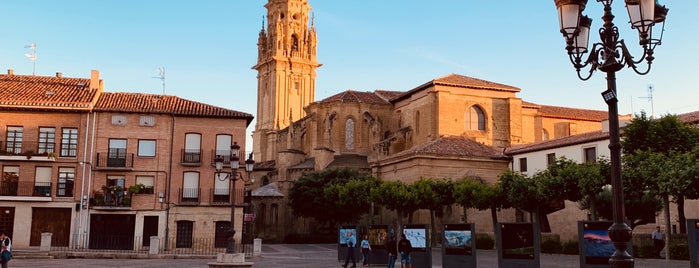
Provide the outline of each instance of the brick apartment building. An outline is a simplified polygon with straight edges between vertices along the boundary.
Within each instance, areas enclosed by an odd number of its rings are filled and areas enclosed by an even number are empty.
[[[245,152],[245,130],[254,117],[250,114],[165,95],[105,92],[98,71],[92,71],[90,78],[65,78],[59,73],[54,77],[17,75],[11,70],[0,76],[0,165],[3,172],[0,190],[0,228],[11,235],[14,247],[40,246],[42,233],[53,233],[52,244],[58,246],[129,249],[136,245],[149,245],[151,236],[168,237],[179,247],[190,247],[198,241],[215,241],[217,247],[225,247],[232,203],[242,204],[242,182],[233,188],[229,180],[218,180],[213,163],[214,156],[220,155],[229,160],[231,144],[239,143],[241,152]],[[242,207],[236,207],[236,235],[240,237],[242,225]]]

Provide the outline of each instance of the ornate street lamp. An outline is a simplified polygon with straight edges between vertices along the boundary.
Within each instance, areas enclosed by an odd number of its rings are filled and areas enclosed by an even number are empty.
[[[615,248],[615,252],[610,258],[609,262],[612,267],[634,267],[634,260],[626,251],[633,231],[625,222],[621,173],[621,147],[619,135],[619,126],[616,87],[616,72],[626,66],[634,70],[637,74],[644,75],[649,72],[653,59],[653,52],[656,46],[661,44],[665,19],[668,9],[652,0],[625,0],[632,29],[637,29],[639,36],[639,44],[643,49],[643,55],[636,61],[631,55],[624,41],[619,39],[618,29],[613,23],[614,17],[611,6],[613,0],[596,0],[604,5],[603,26],[599,30],[600,42],[593,44],[592,48],[588,51],[588,44],[591,19],[582,15],[588,0],[554,0],[558,12],[561,31],[566,41],[566,50],[579,78],[584,81],[589,79],[595,71],[599,70],[606,73],[607,88],[602,95],[609,108],[610,148],[611,175],[613,218],[613,224],[608,231]],[[663,24],[658,37],[653,34],[653,27],[657,24]],[[588,74],[580,73],[583,68],[589,68]],[[644,60],[646,69],[641,69]],[[589,51],[589,56],[584,57]]]
[[[253,170],[255,161],[252,158],[252,153],[250,158],[245,161],[245,168],[248,174],[248,179],[245,179],[241,174],[237,172],[240,166],[240,159],[239,157],[240,147],[236,142],[231,146],[229,160],[231,169],[230,173],[224,173],[223,170],[224,159],[221,155],[217,155],[214,159],[214,161],[216,172],[216,178],[221,181],[230,180],[232,192],[231,197],[231,206],[230,227],[229,232],[230,236],[228,242],[226,253],[236,253],[235,244],[235,237],[234,239],[235,231],[234,225],[235,219],[235,182],[239,179],[246,183],[255,181],[249,175]]]

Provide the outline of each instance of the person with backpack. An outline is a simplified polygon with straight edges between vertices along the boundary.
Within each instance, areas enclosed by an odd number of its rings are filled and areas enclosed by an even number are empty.
[[[411,268],[411,261],[410,254],[412,250],[412,246],[411,242],[407,239],[405,234],[403,233],[399,242],[398,243],[398,250],[401,256],[401,267],[404,268]]]

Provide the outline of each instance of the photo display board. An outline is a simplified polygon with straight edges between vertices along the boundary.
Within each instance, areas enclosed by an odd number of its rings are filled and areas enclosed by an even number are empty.
[[[357,230],[356,226],[341,226],[339,229],[339,240],[338,242],[340,246],[342,246],[346,247],[348,238],[347,234],[350,232],[354,235],[357,243],[358,243],[360,239],[357,235]],[[355,246],[357,245],[352,245]]]
[[[414,251],[423,251],[423,252],[427,250],[427,230],[424,225],[405,225],[403,230],[403,234],[405,234],[407,239],[411,242]]]
[[[608,229],[612,226],[612,222],[581,222],[580,235],[581,255],[584,256],[584,264],[597,265],[609,265],[609,259],[614,254],[615,250],[613,243],[610,238]]]
[[[502,249],[502,256],[506,259],[535,259],[536,255],[534,241],[534,230],[530,224],[511,224],[501,223]]]
[[[473,231],[470,224],[445,224],[443,234],[443,246],[445,251],[445,255],[472,255],[475,239],[473,236]]]
[[[389,231],[387,225],[369,225],[369,231],[368,235],[370,246],[371,244],[372,249],[385,249],[388,239]]]

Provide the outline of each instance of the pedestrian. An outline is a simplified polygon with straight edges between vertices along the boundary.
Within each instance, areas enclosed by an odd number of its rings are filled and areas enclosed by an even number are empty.
[[[405,234],[403,233],[399,242],[398,243],[398,251],[400,252],[401,260],[401,267],[404,268],[411,268],[411,259],[410,254],[412,250],[412,246],[411,242],[407,239]]]
[[[653,242],[656,257],[661,258],[660,253],[664,247],[665,246],[664,235],[661,230],[659,225],[657,226],[655,230],[651,233],[651,235]]]
[[[386,245],[386,249],[388,254],[388,263],[387,268],[394,268],[397,254],[397,242],[394,236],[395,235],[391,235]]]
[[[346,260],[344,265],[341,265],[345,268],[346,268],[348,264],[350,259],[352,260],[352,266],[350,267],[355,268],[356,266],[356,261],[354,255],[354,248],[356,245],[356,238],[351,230],[346,233],[346,237],[347,253]]]
[[[369,265],[369,252],[371,251],[371,247],[368,239],[368,235],[364,234],[363,239],[361,242],[361,248],[363,256],[363,267],[368,267]]]
[[[1,250],[0,255],[0,263],[2,268],[8,268],[8,262],[10,261],[11,253],[11,240],[6,234],[3,230],[1,233],[0,231],[0,246]]]

